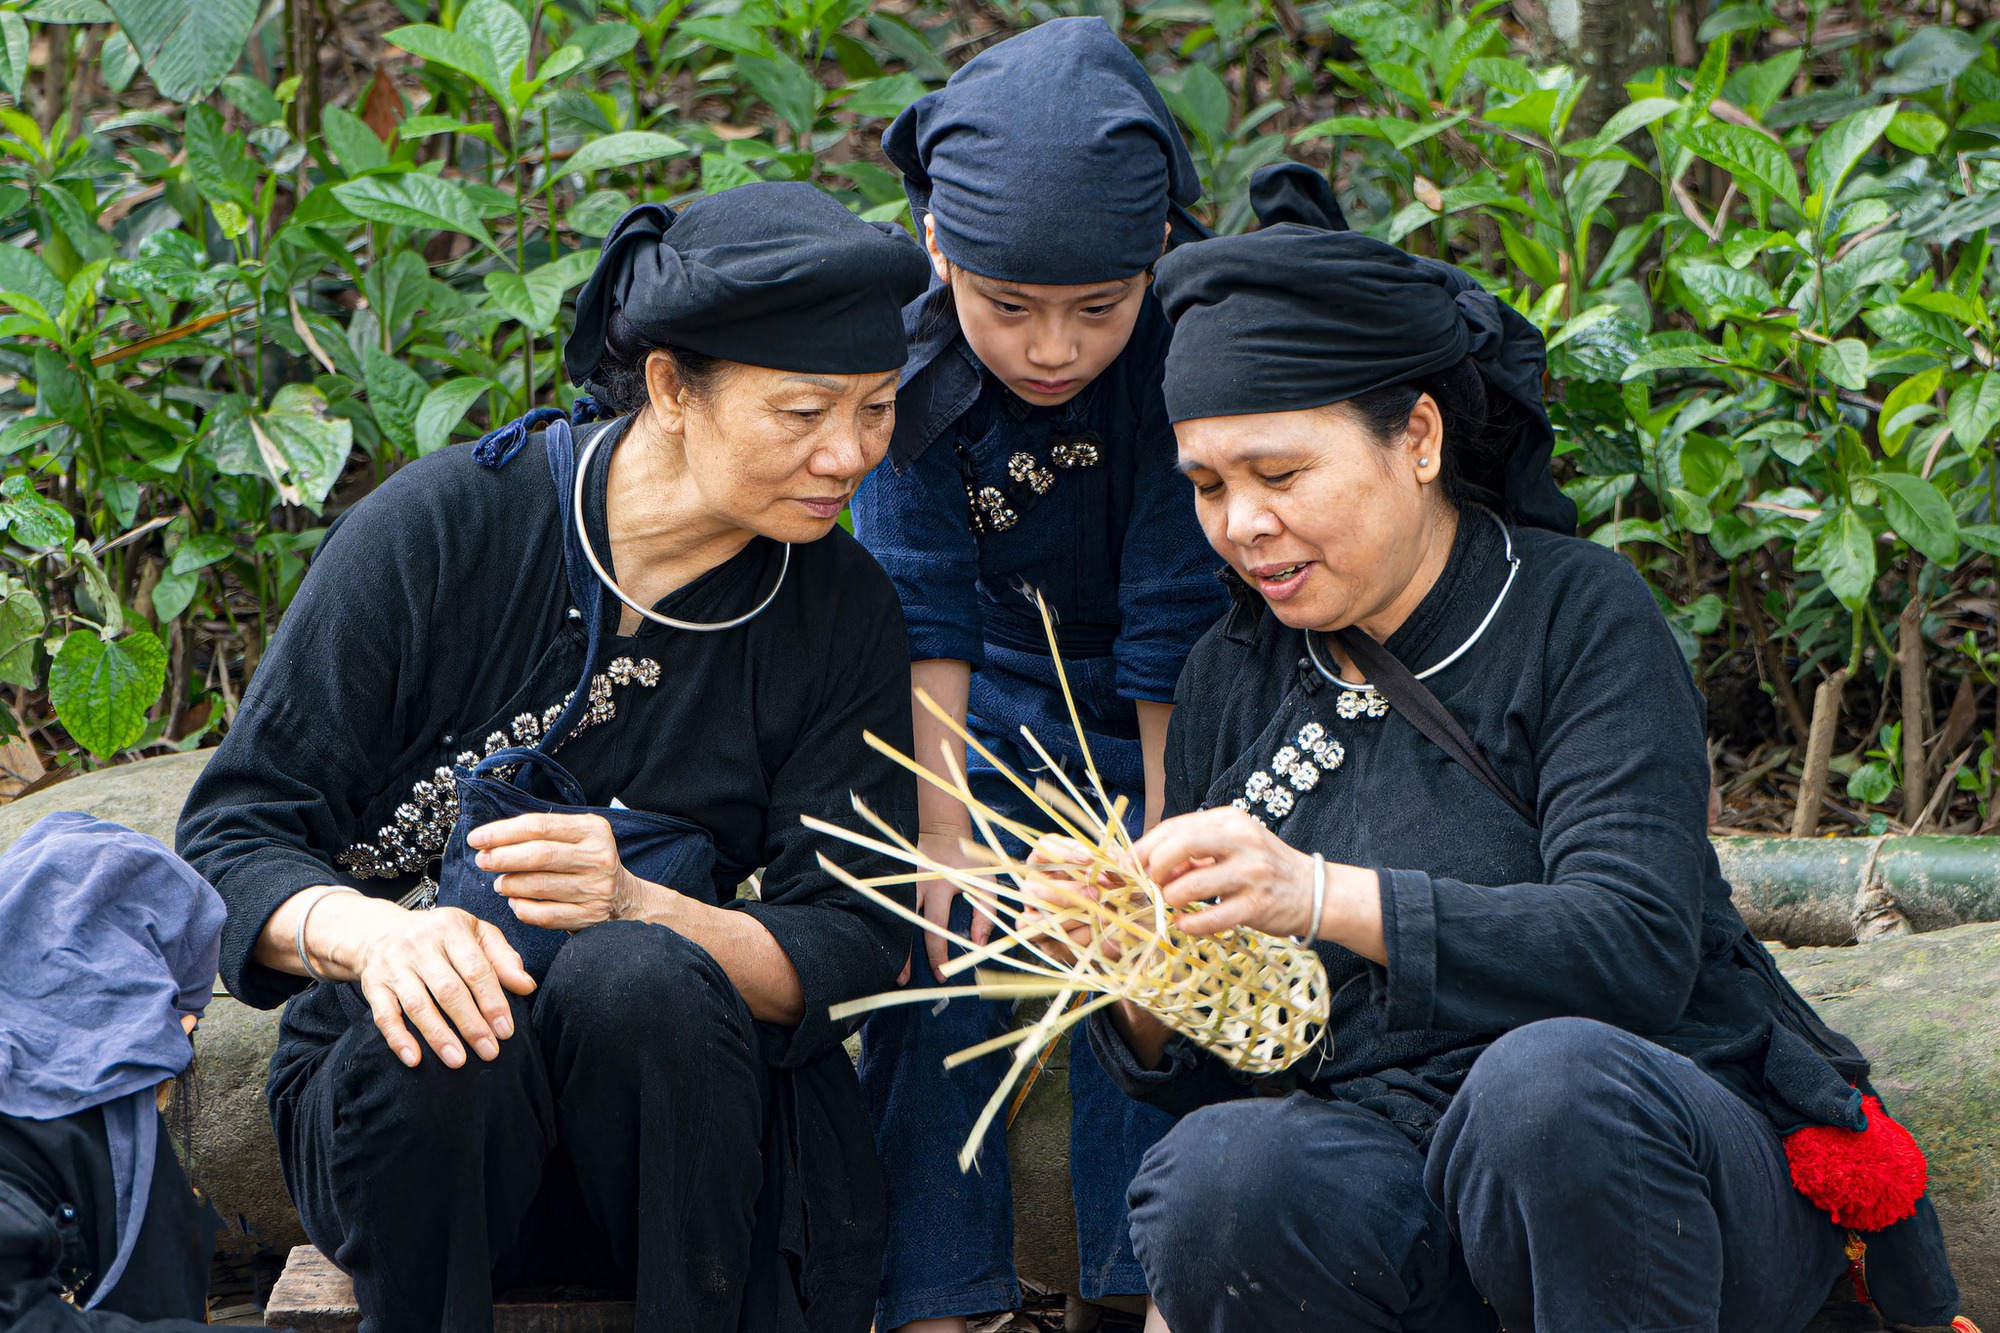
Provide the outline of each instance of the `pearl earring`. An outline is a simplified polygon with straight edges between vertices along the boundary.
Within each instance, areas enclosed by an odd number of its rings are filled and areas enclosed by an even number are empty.
[[[1420,468],[1428,467],[1429,461],[1427,457],[1420,457],[1419,462]]]

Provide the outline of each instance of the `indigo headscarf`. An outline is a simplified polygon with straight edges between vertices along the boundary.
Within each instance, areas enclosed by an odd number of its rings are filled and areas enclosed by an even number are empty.
[[[118,1200],[118,1255],[96,1284],[92,1306],[115,1287],[132,1253],[146,1211],[158,1144],[154,1089],[189,1066],[193,1051],[179,1017],[203,1012],[214,989],[224,908],[218,894],[190,867],[155,839],[86,814],[60,811],[35,823],[0,860],[0,1114],[46,1121],[102,1106]]]
[[[883,151],[901,171],[918,229],[925,212],[934,217],[939,248],[953,263],[988,278],[1033,284],[1077,285],[1132,277],[1158,260],[1170,215],[1180,240],[1207,234],[1183,209],[1201,194],[1199,177],[1174,119],[1143,67],[1101,18],[1055,19],[995,45],[960,68],[945,85],[909,106],[884,134]]]
[[[564,349],[571,380],[581,385],[598,371],[616,318],[622,333],[649,348],[670,345],[730,361],[786,371],[828,374],[884,372],[902,367],[908,354],[900,309],[924,291],[930,270],[921,250],[900,227],[866,222],[818,189],[802,182],[764,182],[739,186],[693,201],[678,213],[663,204],[644,204],[628,212],[606,237],[596,269],[577,300],[577,324]]]
[[[1512,307],[1494,298],[1463,270],[1343,229],[1330,193],[1303,189],[1295,172],[1262,174],[1252,190],[1259,217],[1289,219],[1245,235],[1222,237],[1176,250],[1159,263],[1155,290],[1174,328],[1165,374],[1165,397],[1171,420],[1295,411],[1332,404],[1448,369],[1470,356],[1491,391],[1517,407],[1494,487],[1509,520],[1568,534],[1575,532],[1576,510],[1551,476],[1554,436],[1541,393],[1547,353],[1541,333]]]

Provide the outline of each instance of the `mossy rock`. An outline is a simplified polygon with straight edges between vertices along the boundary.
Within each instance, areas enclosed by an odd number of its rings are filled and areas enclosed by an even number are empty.
[[[1930,1195],[1938,1212],[1967,1315],[1987,1328],[2000,1319],[2000,1112],[2000,924],[1973,924],[1939,932],[1898,937],[1849,948],[1816,948],[1779,951],[1780,968],[1830,1025],[1854,1039],[1873,1062],[1872,1078],[1892,1113],[1913,1132],[1930,1160]]]

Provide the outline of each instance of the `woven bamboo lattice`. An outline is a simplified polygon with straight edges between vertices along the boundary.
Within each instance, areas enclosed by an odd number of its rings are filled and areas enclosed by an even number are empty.
[[[966,867],[938,862],[856,798],[855,810],[879,837],[807,816],[808,827],[905,864],[910,870],[863,879],[821,855],[819,864],[848,886],[961,950],[940,972],[944,980],[973,972],[972,984],[904,989],[833,1006],[835,1019],[886,1007],[966,996],[995,1000],[1048,996],[1052,1001],[1039,1021],[951,1055],[947,1069],[1013,1045],[1013,1061],[959,1154],[960,1169],[969,1169],[998,1110],[1061,1034],[1096,1010],[1122,999],[1139,1006],[1238,1070],[1260,1075],[1289,1067],[1321,1042],[1331,1000],[1324,967],[1312,949],[1246,928],[1204,937],[1186,935],[1173,922],[1180,913],[1138,866],[1124,822],[1125,798],[1110,798],[1095,768],[1060,657],[1051,613],[1037,598],[1090,789],[1080,790],[1027,727],[1021,736],[1060,785],[1032,784],[1012,771],[921,690],[918,702],[1032,801],[1049,824],[1041,829],[1004,816],[973,795],[965,773],[945,747],[941,772],[931,770],[870,733],[867,744],[967,807],[980,841],[965,843]],[[992,939],[980,946],[888,897],[882,890],[941,878],[951,883],[996,924]],[[1008,853],[1002,834],[1030,847],[1050,832],[1073,842],[1076,863],[1028,863]]]

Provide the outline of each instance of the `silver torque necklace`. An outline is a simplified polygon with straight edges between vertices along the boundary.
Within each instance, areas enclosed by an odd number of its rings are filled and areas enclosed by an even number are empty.
[[[785,542],[781,567],[771,589],[753,610],[729,620],[716,622],[690,622],[663,615],[635,601],[624,592],[604,567],[592,547],[585,521],[584,486],[590,463],[597,449],[609,430],[601,428],[591,439],[577,459],[573,496],[573,511],[580,545],[586,560],[598,578],[622,604],[649,621],[669,627],[699,632],[713,632],[737,627],[753,619],[769,606],[782,586],[789,568],[791,544]]]
[[[1371,683],[1344,680],[1323,659],[1318,645],[1321,635],[1308,630],[1306,640],[1309,659],[1319,674],[1346,694],[1337,702],[1336,711],[1342,718],[1367,717],[1378,718],[1389,713],[1389,703]],[[1502,535],[1509,571],[1501,589],[1485,615],[1469,636],[1448,656],[1425,670],[1414,673],[1416,680],[1425,680],[1446,669],[1467,653],[1480,639],[1490,626],[1508,595],[1521,567],[1521,559],[1514,553],[1509,526],[1496,514],[1481,506],[1481,511],[1494,521]]]

